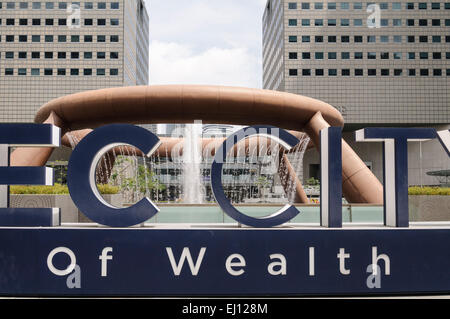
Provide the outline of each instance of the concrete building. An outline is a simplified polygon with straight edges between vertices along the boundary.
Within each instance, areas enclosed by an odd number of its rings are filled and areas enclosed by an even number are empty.
[[[430,1],[414,2],[410,0],[393,0],[371,3],[352,0],[338,1],[312,1],[268,0],[263,18],[263,87],[313,97],[331,104],[341,112],[345,119],[347,132],[369,126],[428,126],[444,129],[450,128],[450,4],[446,1]],[[426,172],[450,169],[450,162],[445,152],[437,141],[409,143],[409,181],[411,185],[438,184],[438,180]],[[345,138],[377,176],[382,181],[382,153],[381,144],[351,142],[352,134],[344,133]],[[318,155],[311,152],[305,157],[305,177],[318,177]]]
[[[0,122],[32,122],[39,107],[52,99],[77,92],[102,88],[141,85],[148,85],[149,41],[148,14],[143,0],[125,0],[103,1],[94,0],[73,2],[61,1],[0,1]]]

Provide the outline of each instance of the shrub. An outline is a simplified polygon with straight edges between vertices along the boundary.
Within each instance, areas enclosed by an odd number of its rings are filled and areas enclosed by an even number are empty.
[[[58,195],[64,195],[69,194],[69,191],[67,185],[55,184],[52,186],[34,186],[16,185],[10,186],[10,194],[37,194]],[[118,187],[107,185],[97,185],[98,189],[101,194],[117,194],[119,191]]]
[[[409,195],[450,195],[450,187],[410,187],[409,190]]]

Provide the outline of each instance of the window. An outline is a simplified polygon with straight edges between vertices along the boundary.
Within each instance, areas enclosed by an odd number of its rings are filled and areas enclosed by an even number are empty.
[[[314,9],[318,10],[322,10],[323,8],[323,3],[321,2],[315,2],[314,5]]]
[[[349,8],[350,7],[348,2],[341,2],[340,6],[341,10],[348,10]]]
[[[316,69],[315,71],[315,75],[318,76],[323,76],[324,74],[324,70],[322,69]]]
[[[83,71],[83,75],[87,76],[91,76],[93,74],[92,69],[84,69]]]
[[[419,36],[419,42],[424,43],[428,42],[428,36]]]
[[[428,20],[426,19],[419,19],[419,26],[427,26],[428,24]]]
[[[90,10],[92,10],[94,6],[93,7],[93,2],[86,2],[85,5],[85,9]]]
[[[380,36],[380,41],[383,43],[388,43],[389,41],[389,36],[382,36],[384,35]]]
[[[71,59],[79,59],[79,52],[71,52]]]
[[[41,2],[33,2],[32,5],[32,9],[41,9]]]
[[[328,52],[328,59],[336,59],[337,57],[337,53],[335,52]]]
[[[97,38],[97,42],[106,42],[106,36],[104,35],[98,35]]]
[[[402,36],[400,35],[394,35],[393,40],[395,43],[401,43],[402,41]]]
[[[76,42],[74,43],[80,42],[80,36],[78,35],[72,35],[71,38],[71,42]]]
[[[66,26],[67,24],[67,19],[58,19],[58,25],[61,26]]]
[[[288,9],[292,10],[297,9],[297,3],[293,2],[289,2],[288,5]]]
[[[100,26],[105,26],[106,24],[106,19],[97,19],[97,25]]]
[[[105,52],[97,52],[97,59],[105,59],[106,57],[106,56]]]
[[[58,8],[61,9],[65,9],[63,10],[67,9],[67,3],[65,2],[59,2],[58,4]]]
[[[70,71],[70,75],[73,76],[78,76],[79,74],[79,69],[71,69]]]
[[[408,3],[407,4],[407,9],[409,10],[413,10],[414,8],[414,3],[412,2]]]
[[[323,59],[324,57],[324,53],[322,52],[315,52],[315,59]]]
[[[91,35],[85,35],[84,37],[84,41],[85,43],[92,42],[93,42],[93,36]]]
[[[367,42],[370,43],[375,43],[376,41],[376,36],[367,36]]]
[[[113,18],[110,20],[111,25],[114,26],[119,26],[119,19]]]
[[[349,19],[341,19],[341,26],[349,26],[350,24]]]
[[[450,59],[450,52],[446,52],[446,59]]]
[[[400,52],[394,52],[393,55],[394,59],[402,59],[402,53]]]
[[[31,55],[32,59],[40,59],[40,52],[32,52]]]
[[[92,26],[93,24],[93,19],[84,19],[84,25],[87,26]]]
[[[350,37],[348,36],[341,36],[341,42],[344,43],[349,43],[350,41]]]
[[[6,35],[6,42],[14,42],[14,35]]]
[[[407,42],[410,43],[414,43],[415,41],[415,36],[407,36]]]
[[[117,35],[111,35],[110,38],[110,42],[119,42],[119,36]]]
[[[450,19],[445,19],[445,26],[450,26]]]
[[[408,59],[412,60],[415,59],[415,52],[408,52]]]
[[[376,76],[376,69],[368,69],[368,76]]]
[[[354,26],[362,26],[363,24],[362,19],[354,19]]]
[[[20,76],[24,76],[28,73],[27,72],[25,68],[19,68],[18,71],[18,75]]]
[[[6,68],[5,70],[5,74],[6,76],[10,76],[14,75],[14,69],[12,68]]]
[[[445,5],[445,9],[448,10],[450,9],[450,2],[446,2]]]
[[[341,52],[341,59],[350,59],[350,52]]]
[[[289,76],[297,76],[298,74],[298,70],[296,69],[289,69]]]
[[[433,76],[442,76],[442,70],[440,69],[433,69]]]
[[[310,26],[310,19],[302,19],[302,26]]]
[[[355,69],[354,73],[356,77],[357,76],[363,76],[363,69]]]
[[[58,42],[66,42],[67,40],[67,36],[65,35],[59,35],[58,38]]]
[[[49,76],[53,75],[53,69],[49,69],[48,68],[44,69],[44,74],[45,76]]]
[[[6,19],[6,25],[9,26],[14,26],[15,24],[15,19]]]
[[[401,76],[402,75],[402,71],[404,70],[401,69],[394,69],[394,76]]]
[[[45,55],[45,59],[53,59],[53,52],[45,52],[44,55]]]
[[[32,69],[31,70],[31,75],[34,76],[39,76],[40,74],[40,69],[34,68]]]
[[[328,36],[328,42],[331,43],[335,43],[336,41],[336,36]]]
[[[383,26],[388,26],[388,19],[380,19],[380,25]]]
[[[428,9],[427,8],[427,3],[419,3],[418,6],[420,10]]]
[[[294,43],[297,42],[297,36],[289,36],[288,39],[290,43]]]
[[[27,42],[28,38],[27,35],[19,35],[19,42]]]
[[[362,8],[362,2],[355,2],[353,6],[354,9],[357,10],[361,10]]]
[[[363,41],[363,36],[354,36],[354,42],[357,43],[362,43]]]
[[[381,52],[380,54],[380,58],[383,59],[389,59],[389,52]]]
[[[395,10],[401,10],[401,2],[396,2],[392,3],[392,9]]]
[[[424,60],[422,59],[428,59],[428,52],[420,52],[419,55],[420,59]]]
[[[302,55],[302,59],[310,59],[311,57],[311,56],[310,52],[303,52]]]
[[[441,52],[434,52],[432,53],[433,59],[441,59],[442,55],[441,56]]]
[[[341,71],[341,75],[344,76],[350,76],[350,69],[342,69]]]
[[[84,52],[84,59],[92,59],[92,52]]]
[[[28,19],[19,19],[19,25],[22,26],[27,26],[28,24]]]
[[[21,9],[28,9],[28,2],[20,2],[19,7]]]
[[[383,2],[385,3],[380,3],[379,6],[381,10],[387,10],[388,8],[388,3],[387,3]]]
[[[301,8],[302,10],[306,10],[310,9],[310,4],[307,2],[305,2],[301,4]]]
[[[415,20],[413,19],[407,19],[407,26],[414,26],[414,24]]]
[[[7,2],[6,8],[9,9],[15,9],[15,2]]]
[[[314,25],[317,26],[323,26],[323,19],[315,19]]]
[[[368,52],[367,54],[367,58],[370,59],[376,59],[376,52]]]
[[[53,42],[54,38],[53,35],[45,35],[45,42]]]
[[[40,35],[32,35],[32,42],[40,42]]]
[[[328,75],[331,76],[337,76],[337,69],[329,69],[328,71]]]
[[[328,19],[328,26],[336,26],[336,19]]]
[[[54,2],[46,2],[46,9],[54,9]]]
[[[441,36],[432,36],[432,42],[435,43],[440,43],[441,41]]]
[[[289,19],[288,21],[288,25],[291,26],[297,26],[297,19]]]
[[[440,26],[440,19],[432,19],[432,26]]]
[[[289,52],[289,59],[297,59],[298,58],[297,53],[298,52]]]
[[[57,75],[60,76],[65,76],[66,74],[66,69],[58,68],[57,71]]]
[[[328,5],[328,9],[331,10],[335,10],[336,8],[336,3],[334,2],[329,2]]]
[[[445,41],[446,43],[450,43],[450,36],[445,36]]]
[[[53,26],[54,24],[54,20],[52,19],[45,19],[45,25],[48,26]]]
[[[41,20],[39,19],[32,19],[32,25],[35,26],[40,26],[41,24]]]
[[[363,59],[363,52],[354,52],[354,59]]]
[[[393,26],[402,26],[402,22],[401,21],[403,20],[399,19],[393,19]]]
[[[431,4],[432,10],[439,10],[440,8],[440,3],[438,2],[436,3],[434,2]]]
[[[110,59],[118,59],[119,57],[119,53],[117,52],[110,52]]]
[[[420,76],[428,76],[429,74],[429,70],[427,69],[420,69]]]
[[[98,5],[98,9],[106,9],[106,2],[99,2]]]
[[[66,59],[66,52],[58,52],[58,59]]]
[[[315,43],[323,43],[323,36],[315,36]]]
[[[302,41],[303,43],[307,43],[310,42],[310,36],[302,36]],[[296,42],[297,41],[297,37],[295,37],[295,41],[293,42]],[[290,40],[289,42],[291,42]]]
[[[311,70],[309,69],[302,69],[302,76],[311,76]]]
[[[389,76],[389,69],[381,69],[381,76]]]
[[[27,57],[27,52],[19,52],[18,55],[19,59],[26,59]]]
[[[5,52],[5,58],[8,59],[14,59],[14,52]]]
[[[449,76],[450,76],[450,69],[446,69],[446,75]]]

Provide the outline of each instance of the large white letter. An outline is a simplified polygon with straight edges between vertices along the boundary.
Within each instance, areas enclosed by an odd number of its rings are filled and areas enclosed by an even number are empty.
[[[345,267],[345,259],[350,258],[350,254],[346,254],[345,252],[345,248],[340,248],[340,250],[337,256],[337,257],[339,260],[339,265],[340,273],[344,275],[348,275],[350,274],[350,270],[347,270]]]
[[[244,267],[247,265],[243,256],[239,254],[233,254],[228,257],[226,261],[226,268],[228,272],[229,273],[234,276],[238,276],[242,275],[245,271],[242,269],[236,270],[232,268],[235,267]],[[236,262],[233,262],[233,259],[237,259],[240,261]]]
[[[275,258],[279,259],[281,261],[275,262],[273,262],[269,264],[268,269],[269,274],[274,275],[286,275],[287,273],[286,258],[281,254],[273,254],[269,256],[271,260]],[[279,270],[275,270],[273,269],[277,266],[281,267],[280,268]]]
[[[197,276],[205,253],[207,248],[202,247],[196,262],[194,266],[194,264],[189,248],[187,247],[184,248],[181,256],[178,263],[175,260],[171,247],[166,247],[166,249],[172,268],[175,275],[178,276],[180,275],[184,264],[185,259],[187,259],[191,272],[193,276]]]
[[[111,247],[107,247],[103,249],[101,255],[99,256],[99,260],[101,260],[101,276],[103,277],[107,277],[107,261],[113,259],[113,256],[108,255],[108,253],[113,251],[113,248]]]

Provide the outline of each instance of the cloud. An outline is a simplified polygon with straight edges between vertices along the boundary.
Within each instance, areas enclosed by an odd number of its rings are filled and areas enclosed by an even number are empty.
[[[261,88],[261,58],[253,54],[248,48],[240,47],[223,48],[215,46],[209,47],[202,50],[195,49],[190,45],[174,42],[152,41],[150,48],[150,84],[198,84],[221,85],[251,87]]]

